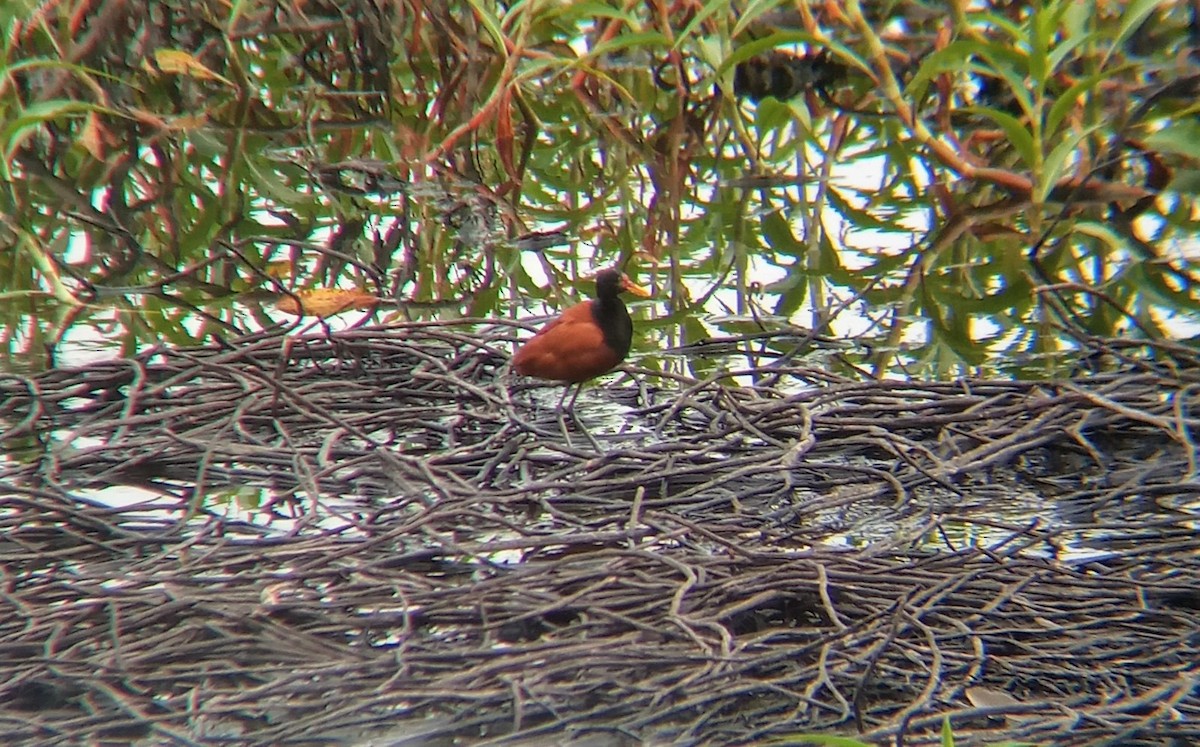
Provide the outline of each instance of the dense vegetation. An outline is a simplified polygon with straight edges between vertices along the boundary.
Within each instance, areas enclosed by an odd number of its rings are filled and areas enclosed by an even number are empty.
[[[4,189],[0,193],[0,316],[9,366],[46,366],[63,339],[94,338],[78,330],[93,328],[127,352],[162,339],[178,344],[294,320],[274,306],[303,303],[307,289],[353,289],[346,306],[420,318],[532,313],[517,301],[569,301],[572,279],[619,260],[657,288],[660,304],[641,308],[644,353],[717,335],[758,335],[759,344],[796,345],[793,324],[857,342],[831,364],[881,374],[947,375],[980,368],[1026,376],[1063,374],[1081,337],[1170,337],[1195,319],[1200,68],[1195,5],[1182,2],[742,2],[489,2],[68,2],[5,3],[1,98]]]

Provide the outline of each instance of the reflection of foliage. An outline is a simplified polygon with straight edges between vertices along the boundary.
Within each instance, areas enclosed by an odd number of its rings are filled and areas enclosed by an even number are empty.
[[[892,3],[750,3],[743,9],[689,2],[616,5],[524,3],[507,12],[491,3],[358,3],[55,3],[3,9],[6,76],[0,83],[5,175],[1,236],[22,251],[2,257],[8,336],[23,328],[19,315],[68,309],[59,330],[116,306],[130,347],[154,338],[181,340],[270,323],[266,308],[250,302],[304,289],[342,287],[386,299],[409,315],[494,314],[504,298],[546,295],[520,265],[518,236],[550,224],[603,243],[602,261],[637,255],[671,269],[663,281],[687,342],[712,331],[695,309],[732,278],[740,314],[757,310],[750,283],[779,267],[788,277],[767,287],[776,315],[800,313],[823,333],[861,335],[873,345],[863,364],[931,373],[992,362],[996,352],[1026,375],[1031,354],[1059,354],[1080,336],[1161,335],[1171,314],[1196,314],[1195,273],[1176,248],[1195,240],[1199,147],[1195,117],[1200,78],[1192,9],[1181,3],[950,4]],[[806,60],[782,101],[769,95],[754,105],[727,94],[755,63],[777,59]],[[542,265],[558,279],[592,268],[549,249]],[[754,325],[781,326],[760,313]]]

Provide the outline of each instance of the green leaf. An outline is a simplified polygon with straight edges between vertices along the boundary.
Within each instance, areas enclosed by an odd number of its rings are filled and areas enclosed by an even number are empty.
[[[791,744],[801,745],[810,747],[814,745],[822,747],[873,747],[869,744],[852,738],[826,734],[803,733],[785,736],[780,740],[770,742],[769,744],[781,747]]]
[[[1048,52],[1054,32],[1052,22],[1052,14],[1047,11],[1042,3],[1034,5],[1034,11],[1029,23],[1030,30],[1028,39],[1030,47],[1028,59],[1028,71],[1035,87],[1040,91],[1044,90],[1046,80],[1048,76]]]
[[[1026,165],[1032,169],[1037,162],[1037,147],[1034,142],[1033,136],[1021,121],[1008,113],[989,107],[969,107],[965,111],[976,113],[989,118],[1001,128]]]
[[[910,232],[905,227],[896,223],[883,220],[878,217],[877,212],[866,209],[859,209],[843,196],[840,190],[831,186],[827,191],[827,197],[832,207],[859,231],[872,229],[890,232]]]
[[[264,164],[260,164],[256,158],[251,157],[244,160],[248,173],[254,176],[254,182],[263,195],[284,204],[298,204],[306,202],[311,198],[308,194],[293,189],[282,180],[281,175],[283,171],[278,164],[268,161]]]
[[[801,257],[805,255],[806,247],[795,236],[789,223],[780,211],[773,211],[762,217],[762,233],[768,244],[776,252],[795,257]]]
[[[14,152],[28,136],[32,135],[36,129],[46,122],[65,117],[83,114],[95,110],[95,106],[89,103],[67,99],[55,99],[36,103],[23,110],[18,117],[6,125],[0,136],[0,143],[3,143],[6,163],[10,161]]]
[[[729,57],[725,59],[717,71],[718,76],[737,64],[770,50],[780,47],[803,44],[818,49],[828,49],[841,61],[866,73],[870,72],[871,68],[859,55],[848,47],[836,41],[825,39],[819,39],[810,34],[800,31],[775,32],[766,37],[737,47]]]
[[[1112,44],[1114,48],[1119,47],[1161,3],[1161,0],[1135,0],[1124,6],[1118,33]]]
[[[686,357],[686,362],[692,373],[699,378],[705,378],[719,372],[721,365],[725,363],[724,359],[707,355],[693,354]],[[697,314],[686,314],[681,321],[682,333],[681,339],[689,343],[694,343],[712,336]]]
[[[975,300],[971,307],[973,313],[993,317],[1009,313],[1016,314],[1027,310],[1033,297],[1032,290],[1032,285],[1025,274],[1012,274],[998,277],[993,281],[1005,284],[999,291],[991,293]]]
[[[1074,36],[1068,36],[1052,48],[1046,56],[1048,73],[1052,73],[1058,69],[1059,65],[1081,45],[1101,38],[1100,32],[1091,32],[1091,33]]]
[[[942,747],[954,747],[955,742],[949,716],[945,716],[943,720],[941,736]]]
[[[1096,238],[1116,251],[1125,251],[1128,247],[1126,240],[1105,223],[1090,221],[1082,221],[1074,226],[1076,232]]]
[[[841,254],[838,247],[834,245],[832,238],[827,232],[820,231],[817,249],[817,265],[809,270],[814,274],[826,277],[841,272],[844,268],[841,259]],[[855,278],[861,283],[861,277]]]
[[[773,97],[767,97],[758,102],[755,112],[755,124],[760,134],[765,135],[771,131],[781,129],[794,121],[794,115],[792,110],[786,103],[778,101]]]
[[[718,74],[723,73],[734,66],[751,58],[779,47],[803,44],[808,45],[817,45],[817,38],[804,32],[795,31],[793,32],[777,32],[761,39],[737,46],[729,56],[725,59],[717,70]]]
[[[1043,131],[1048,134],[1054,133],[1066,116],[1076,104],[1077,100],[1086,92],[1093,93],[1098,91],[1098,84],[1108,78],[1126,71],[1126,65],[1121,67],[1108,69],[1094,74],[1076,82],[1054,100],[1046,117]]]
[[[959,72],[969,67],[973,58],[982,52],[984,45],[972,40],[956,40],[945,47],[924,57],[919,67],[909,81],[905,90],[910,94],[924,89],[924,84],[945,72]]]
[[[1025,38],[1020,25],[1016,23],[1006,16],[998,13],[990,12],[986,12],[972,17],[979,18],[979,26],[989,28],[1005,31],[1012,40],[1019,40]]]
[[[1200,122],[1193,119],[1174,122],[1145,138],[1145,143],[1151,150],[1160,151],[1181,155],[1191,159],[1200,159]]]
[[[655,31],[646,31],[624,34],[620,35],[596,45],[583,59],[593,59],[600,56],[612,54],[627,49],[639,49],[646,51],[653,49],[662,49],[667,47],[667,39],[662,33]]]
[[[680,32],[676,34],[676,41],[672,48],[674,50],[679,50],[682,45],[691,41],[693,35],[699,26],[718,11],[728,9],[728,3],[721,0],[710,0],[691,20]]]
[[[1084,35],[1088,33],[1086,29],[1091,25],[1094,17],[1094,8],[1091,4],[1083,2],[1067,2],[1061,17],[1061,23],[1064,33],[1069,37],[1075,37]]]
[[[637,28],[639,21],[634,13],[628,12],[609,3],[590,0],[582,0],[578,2],[562,3],[550,13],[557,12],[562,20],[569,23],[584,21],[590,22],[598,18],[618,19],[624,22],[631,28]]]
[[[1129,278],[1134,287],[1143,294],[1176,311],[1200,312],[1200,300],[1193,287],[1181,285],[1178,275],[1165,269],[1159,259],[1150,259],[1138,263],[1130,268]]]
[[[784,317],[790,317],[803,308],[808,295],[809,283],[806,275],[799,272],[791,272],[786,279],[774,287],[773,291],[779,294],[773,311],[777,315]],[[786,288],[780,289],[778,285],[786,285]]]
[[[1171,181],[1166,189],[1180,194],[1200,196],[1200,170],[1194,169],[1180,168],[1175,171]]]
[[[235,0],[230,4],[230,8],[226,22],[226,27],[230,29],[236,28],[240,20],[246,13],[250,5],[249,0]]]
[[[810,112],[806,100],[802,99],[791,99],[784,103],[792,117],[794,122],[797,122],[802,133],[802,137],[806,137],[813,132],[813,124]]]
[[[1006,82],[1009,91],[1020,104],[1023,111],[1032,117],[1034,110],[1033,100],[1028,81],[1030,60],[1028,56],[1015,49],[1003,47],[993,43],[980,46],[979,56],[986,61],[991,70]]]
[[[753,0],[739,16],[736,23],[730,35],[735,38],[748,28],[760,15],[771,11],[781,5],[788,4],[787,0]],[[727,7],[729,3],[724,3]]]
[[[507,58],[507,49],[505,43],[506,37],[501,27],[500,21],[489,7],[490,3],[486,4],[478,0],[467,0],[475,12],[476,17],[492,38],[494,51],[502,58]]]
[[[1078,132],[1072,132],[1056,146],[1044,158],[1037,202],[1044,202],[1050,191],[1062,177],[1067,165],[1067,159],[1078,150],[1080,142],[1088,137],[1102,126],[1095,125]]]

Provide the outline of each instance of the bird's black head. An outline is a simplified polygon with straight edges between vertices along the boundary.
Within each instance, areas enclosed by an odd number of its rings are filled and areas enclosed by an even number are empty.
[[[623,292],[628,292],[640,298],[649,298],[649,292],[634,284],[620,271],[614,267],[600,271],[595,277],[596,289],[596,297],[604,299],[613,299]]]

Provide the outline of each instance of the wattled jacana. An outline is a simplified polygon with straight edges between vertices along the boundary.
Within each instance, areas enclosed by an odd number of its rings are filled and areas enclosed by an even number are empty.
[[[632,321],[619,293],[626,292],[642,298],[651,297],[649,292],[633,283],[618,269],[606,269],[596,275],[596,298],[567,308],[558,318],[551,321],[518,349],[513,358],[514,369],[520,374],[567,383],[558,405],[560,411],[572,384],[578,387],[567,409],[572,409],[584,382],[606,373],[623,361],[630,349],[632,338]]]

